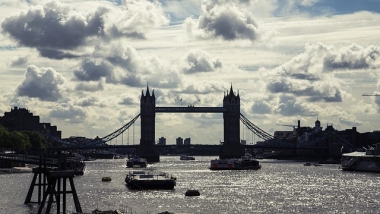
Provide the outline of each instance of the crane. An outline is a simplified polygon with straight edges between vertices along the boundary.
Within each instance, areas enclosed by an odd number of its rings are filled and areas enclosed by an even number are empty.
[[[380,94],[373,94],[366,93],[362,94],[362,96],[380,96]]]

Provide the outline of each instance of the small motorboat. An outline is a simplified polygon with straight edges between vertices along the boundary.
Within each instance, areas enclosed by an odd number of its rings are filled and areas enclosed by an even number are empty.
[[[309,162],[305,163],[304,162],[304,166],[311,166],[311,163]]]
[[[103,176],[102,181],[107,182],[111,181],[111,178],[109,177],[104,177]]]
[[[187,190],[185,194],[185,196],[200,196],[200,192],[197,190]]]

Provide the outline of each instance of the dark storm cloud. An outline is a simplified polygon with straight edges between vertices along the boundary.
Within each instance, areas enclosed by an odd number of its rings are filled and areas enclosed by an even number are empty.
[[[116,77],[114,72],[114,68],[111,64],[106,61],[101,61],[99,62],[92,59],[86,58],[87,59],[83,59],[80,65],[78,70],[74,70],[74,75],[78,80],[85,81],[98,81],[102,79],[100,78],[105,78],[106,82],[113,83],[117,83],[118,81]]]
[[[266,114],[271,113],[271,105],[265,101],[261,100],[256,100],[258,101],[255,101],[251,108],[252,113],[255,114]]]
[[[53,69],[51,68],[43,68],[39,69],[37,66],[31,65],[27,67],[24,81],[17,88],[17,95],[21,96],[25,96],[33,98],[37,98],[43,101],[55,101],[59,100],[62,96],[60,87],[65,81],[64,77]]]
[[[258,24],[254,19],[251,14],[237,7],[233,1],[216,1],[211,0],[207,1],[204,1],[202,5],[202,13],[197,22],[191,18],[187,18],[185,21],[185,27],[190,37],[194,36],[200,38],[220,37],[225,40],[247,39],[252,41],[256,40],[260,37],[260,33],[258,29]]]
[[[28,47],[32,47],[36,48],[40,51],[42,56],[54,58],[62,58],[67,56],[72,57],[72,55],[65,54],[58,50],[54,51],[54,49],[72,50],[85,44],[88,37],[97,36],[101,34],[103,28],[103,24],[101,16],[108,11],[104,8],[100,8],[96,11],[91,13],[86,17],[72,11],[70,8],[57,1],[52,1],[43,5],[31,6],[28,11],[8,17],[2,22],[1,26],[4,32],[8,34],[20,44]]]
[[[184,60],[186,65],[184,69],[184,72],[189,74],[193,73],[204,72],[210,72],[222,67],[222,63],[220,60],[216,59],[212,59],[211,55],[203,51],[199,50],[195,50],[188,52]]]
[[[12,67],[16,67],[25,65],[28,61],[29,59],[29,55],[25,55],[27,56],[18,56],[14,58],[10,61],[8,65]]]
[[[316,112],[308,109],[308,106],[303,103],[296,101],[295,97],[286,95],[281,95],[279,98],[279,102],[275,109],[274,108],[274,112],[278,113],[284,116],[292,116],[297,115],[306,116],[304,115],[310,116],[314,116],[318,115]]]

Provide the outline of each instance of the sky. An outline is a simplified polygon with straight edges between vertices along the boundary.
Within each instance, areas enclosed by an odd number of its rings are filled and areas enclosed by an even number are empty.
[[[154,90],[157,106],[162,107],[191,105],[213,107],[222,106],[224,94],[232,85],[235,92],[239,92],[241,100],[241,113],[257,126],[273,135],[274,131],[288,131],[300,120],[302,126],[314,127],[317,118],[321,123],[322,129],[331,124],[337,130],[350,129],[355,126],[360,133],[379,130],[380,96],[361,96],[365,94],[380,95],[380,0],[162,0],[158,1],[136,0],[66,0],[45,1],[36,0],[0,0],[0,87],[0,116],[15,106],[28,109],[35,115],[40,116],[40,122],[47,122],[57,126],[64,138],[72,136],[103,137],[122,127],[139,114],[141,92],[149,85],[150,91]],[[177,137],[191,138],[191,144],[217,144],[223,140],[223,115],[216,113],[193,114],[187,113],[156,113],[156,138],[165,137],[168,144],[174,144]],[[140,119],[133,126],[110,144],[137,144],[140,139]],[[241,138],[253,143],[261,140],[241,125]]]

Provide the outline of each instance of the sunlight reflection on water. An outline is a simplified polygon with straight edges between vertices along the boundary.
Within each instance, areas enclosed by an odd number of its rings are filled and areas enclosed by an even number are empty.
[[[89,212],[97,208],[102,209],[118,209],[128,207],[137,213],[157,213],[165,211],[193,213],[344,213],[376,213],[380,208],[380,174],[366,173],[344,172],[338,170],[338,165],[306,166],[299,162],[268,160],[261,160],[262,169],[255,171],[212,171],[208,169],[210,161],[216,157],[196,157],[196,161],[180,161],[178,156],[161,157],[161,163],[148,164],[148,168],[173,174],[177,179],[177,185],[173,191],[164,190],[146,191],[131,191],[125,185],[124,177],[129,170],[125,166],[125,159],[107,160],[99,160],[92,162],[87,162],[87,168],[85,174],[74,178],[75,184],[83,210]],[[12,174],[10,175],[0,175],[0,180],[3,188],[0,194],[3,199],[0,203],[0,213],[36,213],[36,205],[23,205],[33,174]],[[202,194],[198,197],[185,197],[184,193],[189,189],[198,189]],[[102,182],[101,178],[107,176],[112,177],[112,182]],[[69,210],[74,210],[72,206],[68,197]]]

